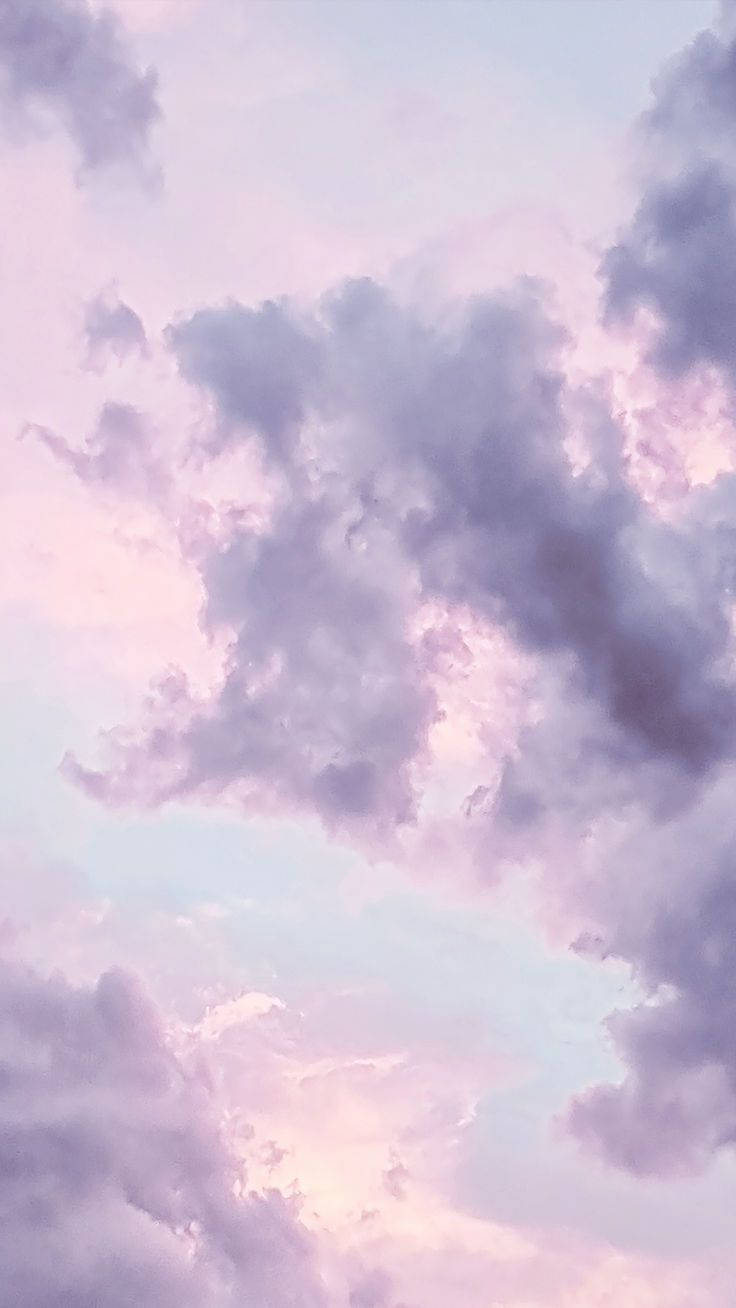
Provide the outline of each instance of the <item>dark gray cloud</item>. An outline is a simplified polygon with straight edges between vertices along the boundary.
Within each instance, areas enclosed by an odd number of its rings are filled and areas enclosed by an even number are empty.
[[[147,352],[147,343],[145,329],[139,316],[131,307],[119,299],[117,295],[102,292],[86,305],[84,317],[83,334],[89,363],[94,366],[111,354],[121,361],[129,354],[135,352],[145,356]]]
[[[235,1308],[254,1302],[269,1308],[316,1308],[326,1302],[313,1266],[309,1239],[280,1195],[235,1197],[236,1168],[219,1135],[206,1087],[169,1050],[158,1017],[129,976],[108,972],[91,988],[73,987],[57,975],[48,979],[4,958],[0,971],[0,1304],[40,1308],[123,1308],[135,1302],[154,1308]]]
[[[160,114],[156,96],[156,74],[151,70],[142,73],[136,69],[116,19],[109,11],[94,12],[84,0],[0,0],[0,92],[8,108],[31,123],[39,121],[39,112],[51,111],[61,122],[78,149],[84,169],[93,169],[121,161],[141,162],[146,156],[150,132]]]

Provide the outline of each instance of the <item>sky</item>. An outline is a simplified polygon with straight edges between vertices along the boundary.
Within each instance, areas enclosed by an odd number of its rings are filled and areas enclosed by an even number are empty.
[[[612,1308],[726,1308],[732,1301],[736,1118],[736,829],[732,796],[736,778],[736,7],[685,0],[0,0],[0,442],[0,892],[0,1308]]]

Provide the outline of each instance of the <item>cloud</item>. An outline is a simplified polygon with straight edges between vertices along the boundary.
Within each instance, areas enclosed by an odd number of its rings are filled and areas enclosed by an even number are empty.
[[[566,1120],[572,1133],[610,1163],[638,1175],[674,1176],[704,1171],[714,1157],[736,1141],[736,1062],[732,1030],[736,977],[733,931],[736,909],[731,802],[733,743],[719,757],[713,751],[696,788],[683,790],[673,773],[633,771],[625,753],[602,759],[595,749],[581,752],[560,697],[558,713],[508,771],[501,809],[532,839],[541,814],[555,813],[577,867],[561,874],[569,895],[587,910],[599,953],[627,961],[644,992],[640,1006],[609,1018],[610,1033],[624,1067],[621,1083],[591,1086],[573,1100]],[[681,379],[692,377],[714,395],[730,424],[729,402],[718,395],[721,381],[732,393],[736,375],[736,161],[732,141],[736,118],[736,40],[725,22],[720,32],[702,32],[654,82],[653,104],[638,125],[645,159],[637,211],[604,257],[605,314],[609,325],[636,318],[636,336],[662,385],[659,410],[664,412]],[[723,473],[697,491],[685,482],[684,501],[668,527],[638,539],[647,559],[665,561],[670,577],[701,576],[697,588],[727,611],[733,602],[734,477]],[[699,632],[716,630],[706,615],[695,623]],[[731,637],[721,645],[721,664],[726,669]],[[684,547],[692,560],[684,566],[676,554]],[[692,668],[683,678],[691,689],[697,680]],[[714,700],[708,717],[713,724],[720,717]],[[613,808],[618,818],[613,828],[604,817]],[[720,721],[731,738],[730,712]]]
[[[654,83],[654,102],[640,124],[646,170],[641,198],[634,217],[602,260],[602,269],[606,290],[606,311],[609,322],[630,318],[639,308],[651,311],[655,320],[647,358],[666,378],[677,378],[700,366],[721,368],[731,385],[736,381],[734,346],[736,331],[736,263],[736,158],[732,147],[736,112],[736,37],[709,31],[702,32]]]
[[[0,1252],[4,1301],[42,1308],[119,1308],[132,1301],[160,1306],[177,1304],[216,1308],[256,1301],[272,1308],[315,1308],[326,1301],[312,1262],[309,1238],[280,1194],[257,1196],[238,1192],[238,1171],[220,1136],[205,1082],[187,1070],[169,1048],[160,1020],[131,978],[118,971],[107,972],[93,987],[72,987],[59,974],[46,978],[7,958],[0,963],[0,1059],[3,1067],[0,1100]]]
[[[97,779],[77,769],[77,777],[107,799],[150,798],[159,801],[188,794],[215,795],[233,786],[244,802],[276,802],[321,813],[328,826],[362,827],[372,823],[388,831],[411,815],[413,801],[407,767],[421,747],[433,709],[431,696],[421,683],[421,665],[403,633],[403,612],[397,598],[375,579],[373,561],[344,547],[344,536],[329,504],[318,502],[280,516],[276,535],[254,536],[239,531],[224,550],[213,553],[206,566],[209,620],[230,623],[236,630],[224,683],[212,698],[198,702],[180,682],[156,702],[154,735],[122,752],[118,774]],[[158,783],[151,781],[152,749],[159,752]]]
[[[366,1273],[359,1284],[355,1286],[350,1295],[350,1302],[351,1308],[382,1308],[390,1302],[390,1297],[391,1286],[390,1279],[382,1269],[378,1268]]]
[[[624,827],[624,834],[601,856],[594,900],[603,931],[602,952],[629,961],[644,990],[644,1001],[632,1011],[615,1013],[609,1021],[611,1035],[627,1070],[621,1084],[592,1087],[572,1103],[568,1122],[573,1133],[609,1161],[639,1175],[673,1175],[702,1172],[717,1152],[736,1142],[736,1048],[731,1027],[736,991],[736,870],[733,863],[734,826],[731,798],[735,776],[730,768],[692,804],[664,823],[651,825],[640,815]]]
[[[269,456],[282,461],[289,458],[304,415],[320,360],[317,345],[294,318],[287,305],[269,301],[254,310],[233,301],[222,308],[203,309],[169,327],[167,336],[183,378],[213,395],[221,423],[216,443],[226,443],[244,425],[261,431]]]
[[[109,11],[94,12],[84,0],[0,0],[0,91],[8,107],[26,123],[39,125],[38,110],[49,111],[58,118],[74,143],[86,171],[123,161],[139,163],[144,160],[152,127],[160,116],[156,95],[156,74],[151,70],[141,73],[133,65],[118,22]]]
[[[448,318],[428,321],[367,279],[325,296],[309,319],[283,303],[250,310],[233,304],[200,312],[168,332],[182,374],[215,397],[214,429],[234,440],[257,443],[276,466],[275,508],[268,525],[214,540],[199,556],[208,625],[232,630],[228,672],[216,696],[196,702],[185,689],[159,702],[141,736],[131,732],[104,774],[68,764],[75,777],[101,798],[150,802],[230,792],[250,803],[274,803],[317,812],[329,827],[388,833],[413,819],[422,793],[417,778],[437,710],[426,647],[414,632],[420,605],[428,600],[466,607],[480,618],[504,625],[524,648],[556,667],[565,662],[576,697],[593,705],[601,722],[601,747],[635,764],[654,758],[694,779],[733,749],[734,692],[721,667],[730,635],[718,586],[705,585],[688,533],[657,522],[626,479],[619,432],[603,389],[572,390],[562,372],[565,336],[544,311],[542,288],[533,283],[470,301]],[[574,469],[565,446],[574,431],[592,452],[586,468]]]
[[[102,292],[86,304],[84,319],[83,333],[90,365],[94,366],[111,354],[121,361],[130,353],[136,352],[145,358],[147,351],[146,331],[138,314],[115,294]]]
[[[71,446],[65,438],[46,428],[32,425],[25,430],[35,435],[61,463],[66,464],[82,482],[138,495],[155,501],[168,487],[170,479],[152,447],[150,432],[142,415],[135,407],[126,403],[106,402],[102,407],[94,430],[81,450]]]
[[[732,290],[735,276],[736,196],[733,185],[716,164],[707,162],[670,181],[654,185],[642,201],[632,224],[622,241],[608,252],[602,265],[607,284],[607,308],[610,321],[627,316],[640,305],[652,309],[656,317],[654,340],[647,357],[667,377],[679,377],[700,364],[722,368],[733,383],[733,342],[736,325],[736,300]]]
[[[129,899],[103,916],[82,894],[61,932],[41,929],[22,936],[35,958],[63,957],[76,975],[96,976],[111,955],[140,959],[153,982],[172,955],[180,982],[165,1003],[180,1015],[167,1031],[131,979],[114,972],[99,983],[70,986],[57,975],[49,982],[23,968],[3,965],[0,981],[16,1012],[22,1009],[11,974],[23,978],[35,997],[59,998],[59,1058],[46,1058],[43,1032],[23,1036],[24,1066],[34,1065],[23,1096],[33,1120],[64,1122],[78,1110],[90,1137],[107,1145],[108,1174],[118,1161],[128,1188],[116,1209],[114,1179],[92,1190],[96,1224],[66,1195],[64,1213],[76,1233],[88,1221],[79,1245],[94,1262],[99,1222],[111,1211],[117,1239],[107,1241],[104,1252],[114,1258],[130,1228],[123,1218],[152,1172],[157,1180],[147,1207],[156,1213],[174,1189],[174,1261],[181,1253],[187,1277],[181,1302],[204,1308],[240,1308],[244,1302],[312,1308],[317,1301],[344,1308],[383,1294],[388,1308],[443,1308],[455,1302],[486,1308],[489,1302],[537,1308],[605,1308],[624,1287],[637,1304],[671,1308],[714,1308],[726,1301],[733,1270],[704,1255],[699,1260],[643,1258],[557,1228],[532,1229],[467,1212],[457,1193],[458,1146],[479,1147],[470,1125],[479,1099],[521,1072],[481,1047],[480,1030],[455,1019],[436,1024],[419,992],[406,1010],[394,988],[302,993],[288,1002],[242,988],[252,960],[238,947],[231,971],[222,947],[226,919],[195,911],[186,919],[151,912]],[[216,1236],[217,1220],[182,1231],[184,1215],[219,1193],[220,1167],[233,1209],[249,1228],[252,1262],[270,1239],[269,1204],[290,1222],[296,1251],[280,1248],[281,1261],[266,1289],[230,1271]],[[162,1256],[144,1292],[152,1305],[169,1268]],[[147,1227],[167,1222],[142,1215],[133,1233],[145,1260]],[[19,886],[8,872],[14,914],[27,892],[27,864]],[[244,1168],[260,1200],[231,1193]],[[299,1193],[299,1227],[292,1209],[272,1192]],[[325,1294],[315,1301],[315,1260],[324,1276]],[[44,873],[38,868],[32,903],[43,901]],[[70,908],[68,884],[49,914]],[[9,1029],[0,1003],[3,1066]],[[494,1192],[507,1183],[492,1167],[488,1182]],[[0,1137],[9,1113],[0,1094]],[[129,1291],[132,1275],[126,1275],[115,1308]],[[289,1300],[288,1290],[300,1269],[299,1291]],[[64,1254],[65,1225],[54,1237]],[[59,891],[59,868],[54,868],[51,889]],[[202,1052],[207,1057],[207,1079],[200,1070]],[[37,1237],[34,1258],[47,1245]],[[80,1084],[69,1073],[78,1063]],[[401,1186],[386,1186],[389,1173]],[[70,1288],[65,1303],[77,1305]]]
[[[243,488],[202,516],[194,557],[205,596],[202,626],[230,642],[222,678],[197,694],[181,675],[165,674],[133,729],[111,731],[99,769],[67,756],[66,772],[102,802],[158,804],[181,799],[234,800],[248,808],[316,814],[329,829],[388,847],[397,832],[423,818],[434,727],[448,709],[435,674],[437,635],[422,619],[433,605],[441,615],[442,643],[452,649],[452,613],[503,631],[536,670],[534,702],[497,790],[480,775],[466,809],[478,834],[483,873],[509,849],[529,861],[539,852],[606,954],[627,960],[646,990],[647,1002],[610,1023],[628,1072],[621,1086],[590,1087],[569,1110],[570,1129],[615,1164],[643,1174],[697,1169],[734,1137],[736,1076],[730,1032],[736,965],[729,942],[733,899],[728,847],[719,848],[703,818],[732,832],[721,777],[732,777],[736,699],[732,665],[734,478],[724,477],[696,496],[685,477],[678,514],[663,515],[640,494],[608,384],[598,378],[576,387],[567,374],[571,343],[550,310],[548,288],[527,280],[505,291],[422,313],[368,278],[342,285],[305,311],[286,300],[204,307],[172,323],[165,337],[181,377],[207,402],[210,428],[198,451],[203,465],[224,467],[237,446],[256,451],[270,492],[259,520],[246,521]],[[645,308],[653,314],[648,357],[666,383],[705,365],[733,380],[736,333],[732,72],[736,56],[727,38],[705,33],[660,78],[642,132],[658,154],[636,213],[603,263],[609,323]],[[134,410],[107,404],[97,430],[81,453],[46,431],[41,439],[89,484],[136,484],[143,497],[155,491],[148,431]],[[168,478],[182,471],[172,456]]]

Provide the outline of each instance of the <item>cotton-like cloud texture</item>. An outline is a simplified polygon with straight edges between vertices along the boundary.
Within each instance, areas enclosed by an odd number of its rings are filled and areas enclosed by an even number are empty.
[[[209,404],[210,426],[199,457],[215,460],[239,444],[253,445],[273,485],[267,520],[199,542],[206,625],[231,632],[222,682],[207,699],[193,697],[182,679],[167,680],[140,733],[114,734],[109,770],[96,773],[69,759],[67,769],[91,794],[116,802],[231,794],[245,804],[316,812],[328,827],[382,840],[418,821],[434,723],[441,714],[419,614],[426,602],[469,609],[478,619],[501,625],[556,681],[542,722],[528,727],[507,763],[496,801],[496,822],[532,842],[553,814],[568,813],[568,828],[638,804],[637,840],[625,846],[627,860],[660,858],[647,823],[690,821],[717,770],[734,756],[734,712],[728,572],[730,546],[721,527],[732,500],[726,480],[676,520],[664,521],[645,503],[630,476],[623,429],[605,383],[574,386],[565,377],[569,340],[548,309],[546,289],[534,282],[470,301],[439,322],[401,303],[373,280],[345,284],[307,312],[281,300],[250,309],[235,301],[178,319],[165,334],[181,375]],[[591,1090],[571,1107],[570,1127],[615,1162],[642,1173],[691,1169],[731,1138],[733,1075],[716,1011],[731,1012],[732,970],[720,945],[707,946],[718,960],[703,965],[703,932],[724,920],[730,881],[692,875],[687,881],[698,907],[674,918],[664,882],[646,933],[634,943],[619,926],[620,904],[606,905],[602,931],[607,950],[631,962],[653,995],[670,986],[676,996],[616,1019],[612,1031],[632,1074],[622,1087]],[[728,197],[711,164],[661,181],[645,195],[629,236],[606,256],[609,316],[642,301],[659,312],[651,361],[671,376],[698,362],[725,363],[730,338],[727,318],[712,299],[726,279],[715,239]],[[725,114],[726,48],[707,34],[664,76],[645,130],[679,139],[701,129],[681,110],[689,95],[703,108],[704,87],[714,85],[713,115]],[[496,844],[492,818],[482,869],[490,875]],[[603,859],[608,877],[618,876],[612,853]]]
[[[608,317],[613,321],[643,306],[655,314],[655,326],[648,357],[666,376],[677,377],[691,369],[704,366],[719,368],[732,383],[736,318],[733,299],[736,178],[732,140],[736,109],[734,94],[736,38],[703,31],[654,83],[654,104],[640,123],[646,157],[645,185],[634,219],[602,261]]]
[[[226,623],[234,633],[222,686],[211,700],[194,702],[181,682],[168,685],[142,740],[116,746],[118,760],[106,776],[68,765],[91,793],[114,800],[136,797],[155,801],[231,790],[249,803],[279,802],[318,812],[330,827],[387,832],[414,819],[421,796],[421,762],[437,712],[422,641],[411,627],[421,601],[461,604],[507,629],[533,655],[564,667],[567,700],[580,706],[568,722],[569,756],[556,720],[530,731],[527,748],[508,768],[497,801],[504,824],[531,833],[545,810],[582,803],[589,813],[635,799],[634,776],[648,777],[649,817],[698,801],[704,777],[733,754],[734,684],[727,667],[730,636],[726,574],[701,549],[708,539],[703,514],[715,515],[712,495],[677,525],[657,521],[630,483],[621,454],[622,437],[600,391],[581,396],[565,385],[559,336],[531,288],[469,305],[451,330],[422,322],[373,284],[360,282],[327,299],[307,330],[284,308],[208,310],[174,329],[169,337],[187,379],[206,386],[216,400],[215,431],[231,424],[227,440],[259,438],[269,458],[274,444],[283,483],[266,530],[235,530],[227,542],[206,549],[201,565],[208,624]],[[636,1070],[622,1090],[595,1090],[572,1108],[571,1125],[584,1138],[599,1134],[607,1157],[641,1172],[686,1168],[730,1139],[732,1069],[723,1054],[726,1031],[716,1020],[714,992],[730,1014],[732,975],[726,953],[702,971],[703,930],[723,921],[729,882],[701,894],[694,875],[687,881],[700,906],[677,923],[663,891],[648,938],[609,947],[637,966],[650,986],[674,985],[681,997],[615,1022],[619,1049]],[[301,343],[298,381],[288,372],[291,458],[284,457],[285,421],[264,398],[259,360],[278,322]],[[602,777],[598,798],[581,793],[573,757],[590,753]],[[590,452],[586,467],[575,469],[564,447],[576,424]],[[553,778],[534,774],[534,752],[545,733]],[[724,481],[716,523],[729,499]]]
[[[435,708],[412,618],[422,600],[468,606],[480,617],[505,624],[526,649],[546,658],[570,660],[572,684],[600,709],[629,765],[654,757],[694,777],[731,752],[735,694],[723,667],[730,633],[721,595],[701,567],[689,533],[654,522],[625,477],[619,430],[602,395],[580,395],[566,386],[560,354],[562,334],[547,316],[534,286],[471,302],[453,324],[431,325],[400,306],[378,285],[364,280],[327,297],[308,331],[282,305],[202,311],[169,333],[181,369],[215,396],[215,425],[236,422],[240,440],[259,439],[269,458],[275,447],[284,482],[266,531],[235,530],[228,541],[206,551],[201,565],[209,622],[229,624],[235,635],[222,689],[211,703],[162,705],[147,743],[133,745],[109,777],[87,782],[114,799],[139,790],[160,799],[235,785],[264,787],[289,802],[316,809],[330,824],[373,823],[380,829],[412,820],[418,798],[410,767],[422,757]],[[286,390],[293,453],[284,460],[284,414],[268,400],[261,357],[274,343],[289,336]],[[594,452],[586,468],[575,470],[564,447],[574,431]],[[271,357],[275,380],[281,366],[281,345]]]
[[[436,4],[110,0],[0,0],[0,74],[10,215],[0,262],[3,478],[0,488],[0,887],[8,916],[0,965],[0,1308],[191,1304],[193,1308],[606,1308],[724,1308],[735,1277],[727,1220],[736,1164],[736,888],[732,791],[736,777],[735,114],[734,6],[711,21],[700,0],[668,0],[655,22],[630,0]],[[158,120],[159,188],[133,186],[123,163],[145,173]]]
[[[632,1013],[617,1013],[611,1020],[612,1037],[630,1070],[620,1086],[596,1086],[572,1104],[570,1122],[574,1131],[612,1161],[643,1175],[703,1169],[714,1153],[732,1144],[736,1125],[736,1073],[731,1032],[736,976],[732,944],[732,922],[736,897],[732,854],[733,828],[728,799],[733,773],[729,768],[721,777],[716,770],[703,792],[666,825],[650,829],[637,818],[631,835],[603,861],[612,886],[623,877],[626,892],[610,894],[604,917],[606,946],[635,965],[650,1000]],[[734,111],[734,43],[727,35],[702,33],[655,83],[653,107],[641,122],[649,168],[637,213],[603,261],[609,320],[645,307],[653,316],[648,358],[667,382],[704,368],[717,370],[730,388],[733,378],[736,321],[730,304],[734,190],[730,132]],[[704,559],[710,556],[726,607],[732,603],[730,526],[734,491],[733,476],[724,473],[693,502],[694,545]]]
[[[20,964],[4,960],[0,988],[2,1083],[0,1114],[3,1303],[109,1307],[137,1302],[155,1305],[226,1305],[254,1301],[270,1305],[319,1305],[326,1301],[311,1267],[309,1241],[281,1196],[251,1198],[233,1193],[239,1171],[219,1135],[205,1083],[187,1070],[168,1047],[159,1018],[132,980],[120,972],[108,972],[91,988],[70,986],[59,974],[46,979]]]
[[[110,12],[92,10],[85,0],[2,0],[0,7],[0,91],[6,103],[6,114],[20,114],[25,123],[41,122],[39,111],[51,110],[72,138],[85,169],[94,169],[114,162],[140,159],[146,152],[150,130],[159,116],[154,72],[139,73],[132,63],[117,22]]]

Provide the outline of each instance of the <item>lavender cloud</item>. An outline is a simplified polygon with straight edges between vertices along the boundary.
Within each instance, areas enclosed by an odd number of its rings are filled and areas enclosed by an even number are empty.
[[[611,1034],[627,1069],[621,1084],[591,1087],[572,1103],[568,1122],[574,1134],[609,1161],[640,1175],[675,1175],[703,1170],[717,1152],[736,1140],[736,1047],[733,1034],[733,1011],[736,995],[734,827],[731,798],[734,773],[730,769],[695,803],[665,823],[629,822],[624,838],[604,854],[596,890],[605,954],[629,961],[646,994],[639,1008],[615,1014],[610,1020]]]
[[[350,1302],[351,1308],[384,1308],[389,1304],[391,1287],[390,1280],[384,1271],[379,1268],[367,1273],[359,1284],[352,1291],[350,1295]]]
[[[167,1046],[159,1017],[128,976],[108,971],[92,988],[72,987],[59,975],[45,978],[6,958],[0,964],[0,1260],[3,1270],[2,1301],[37,1308],[121,1308],[132,1301],[158,1306],[179,1304],[215,1308],[255,1301],[276,1308],[316,1308],[326,1301],[312,1262],[309,1239],[280,1195],[235,1197],[237,1169],[219,1134],[204,1082],[191,1074]]]
[[[215,424],[238,422],[230,438],[258,440],[285,475],[277,508],[265,533],[241,531],[205,550],[200,565],[207,598],[206,621],[233,629],[231,655],[222,689],[207,703],[167,702],[153,715],[148,731],[116,755],[106,775],[69,765],[80,780],[101,797],[161,800],[188,794],[212,795],[234,786],[247,795],[262,793],[319,813],[329,826],[371,825],[385,831],[412,818],[418,798],[411,768],[422,755],[436,708],[411,620],[423,598],[463,605],[508,627],[523,645],[547,660],[567,662],[576,693],[596,705],[616,749],[636,760],[657,758],[695,778],[733,748],[734,691],[722,669],[730,632],[717,586],[703,586],[688,536],[655,524],[624,476],[618,431],[600,394],[581,397],[566,385],[560,358],[565,336],[544,312],[541,289],[533,284],[471,302],[453,321],[432,325],[396,303],[385,289],[365,279],[324,298],[310,321],[273,304],[255,312],[233,305],[199,312],[170,331],[169,340],[185,377],[202,385],[216,400]],[[581,426],[597,458],[576,474],[564,447],[574,422]]]
[[[83,333],[89,362],[93,366],[104,360],[105,356],[111,354],[121,361],[131,353],[136,352],[145,357],[147,349],[146,333],[139,315],[116,295],[102,292],[85,306]]]
[[[606,313],[610,323],[631,318],[640,307],[653,312],[656,325],[647,358],[666,378],[679,377],[696,367],[718,367],[733,386],[736,333],[736,264],[736,180],[733,131],[736,120],[736,36],[708,31],[700,34],[654,83],[654,103],[639,124],[647,168],[641,197],[633,218],[603,259],[602,270],[606,292]]]
[[[111,733],[109,756],[98,771],[69,758],[66,771],[95,796],[110,803],[233,796],[246,804],[316,813],[330,829],[386,839],[416,816],[422,802],[422,768],[438,708],[417,623],[422,602],[456,605],[503,627],[538,661],[546,715],[523,733],[486,822],[488,862],[499,848],[499,830],[521,838],[529,858],[545,824],[564,828],[571,867],[553,870],[590,908],[601,953],[627,960],[646,990],[647,1003],[610,1021],[626,1070],[622,1085],[590,1087],[570,1106],[569,1129],[609,1161],[643,1175],[701,1169],[736,1133],[736,1061],[731,1026],[736,987],[731,811],[736,700],[732,661],[734,479],[722,478],[670,521],[657,517],[637,493],[622,454],[623,436],[602,383],[575,389],[565,375],[567,337],[548,313],[545,288],[532,282],[469,302],[431,320],[367,278],[341,286],[304,314],[287,301],[202,308],[172,324],[165,335],[183,379],[209,399],[212,422],[201,457],[216,460],[239,442],[255,442],[274,481],[274,508],[265,524],[199,540],[197,562],[206,597],[203,625],[230,631],[230,650],[221,685],[198,699],[180,676],[165,677],[138,730]],[[734,48],[726,37],[704,34],[660,78],[642,131],[658,152],[635,215],[602,263],[609,323],[648,308],[655,318],[648,357],[665,381],[708,366],[733,383],[736,354],[735,179],[732,154]],[[80,456],[46,439],[83,479],[115,483],[127,476],[114,432]],[[591,457],[574,468],[568,446],[581,440]]]
[[[108,11],[94,12],[84,0],[0,0],[0,92],[10,109],[32,125],[38,122],[39,109],[56,115],[78,149],[84,169],[92,170],[120,161],[141,162],[146,153],[150,132],[160,114],[156,96],[156,76],[153,71],[139,72],[133,64],[116,18]]]
[[[213,795],[233,786],[247,803],[254,789],[263,804],[271,794],[277,802],[320,813],[329,827],[378,828],[386,834],[411,816],[413,799],[408,770],[435,710],[432,696],[422,682],[422,664],[405,636],[401,596],[376,580],[374,559],[344,545],[346,528],[327,499],[284,510],[273,533],[261,537],[238,531],[224,550],[214,550],[205,565],[209,623],[227,622],[236,632],[223,685],[209,702],[195,703],[182,683],[168,684],[154,714],[153,733],[122,753],[119,771],[106,777],[73,767],[75,775],[92,791],[106,798],[152,797],[157,801],[193,794]]]
[[[661,803],[654,823],[631,803],[623,827],[625,838],[603,848],[593,881],[604,953],[627,960],[644,988],[645,1000],[633,1012],[613,1014],[609,1028],[626,1070],[620,1083],[591,1087],[572,1102],[567,1123],[574,1134],[608,1161],[639,1175],[672,1175],[703,1170],[720,1150],[731,1147],[736,1137],[736,1063],[732,1028],[736,986],[733,933],[736,892],[733,860],[732,769],[715,768],[702,788],[668,809],[666,788],[660,776]],[[607,317],[612,324],[645,308],[653,317],[645,356],[666,383],[697,370],[715,370],[731,389],[736,377],[736,265],[736,178],[732,140],[736,113],[736,42],[725,24],[721,33],[703,32],[655,81],[653,104],[640,125],[647,167],[636,212],[603,262]],[[700,594],[719,594],[731,605],[733,594],[734,477],[722,473],[711,485],[689,495],[680,519],[701,575]],[[588,819],[598,817],[604,805],[600,799],[589,806]],[[730,639],[722,645],[725,660],[731,660]]]
[[[26,430],[47,447],[57,460],[68,467],[82,482],[134,494],[155,500],[169,485],[169,476],[152,446],[150,430],[142,414],[133,406],[125,403],[107,402],[102,407],[95,428],[81,448],[74,447],[62,436],[44,427],[30,425]]]
[[[728,750],[733,718],[732,692],[719,682],[714,667],[727,639],[727,626],[716,602],[699,604],[694,615],[675,603],[663,578],[652,578],[637,554],[637,536],[645,515],[615,459],[619,434],[606,414],[584,415],[604,451],[590,475],[574,476],[562,444],[569,432],[565,403],[569,400],[559,363],[560,331],[546,318],[535,287],[470,304],[456,332],[424,326],[372,282],[352,283],[327,303],[328,336],[304,402],[336,421],[340,448],[326,447],[341,481],[355,486],[365,505],[362,522],[378,519],[394,530],[411,565],[418,566],[424,593],[462,602],[507,622],[532,650],[573,652],[585,690],[605,706],[612,719],[646,746],[696,769]]]
[[[184,379],[212,394],[220,420],[213,448],[226,444],[244,424],[261,432],[269,457],[282,461],[290,457],[292,444],[305,417],[304,403],[309,399],[319,365],[318,345],[297,321],[287,305],[268,301],[255,310],[233,302],[222,308],[203,309],[169,327],[167,337]]]

